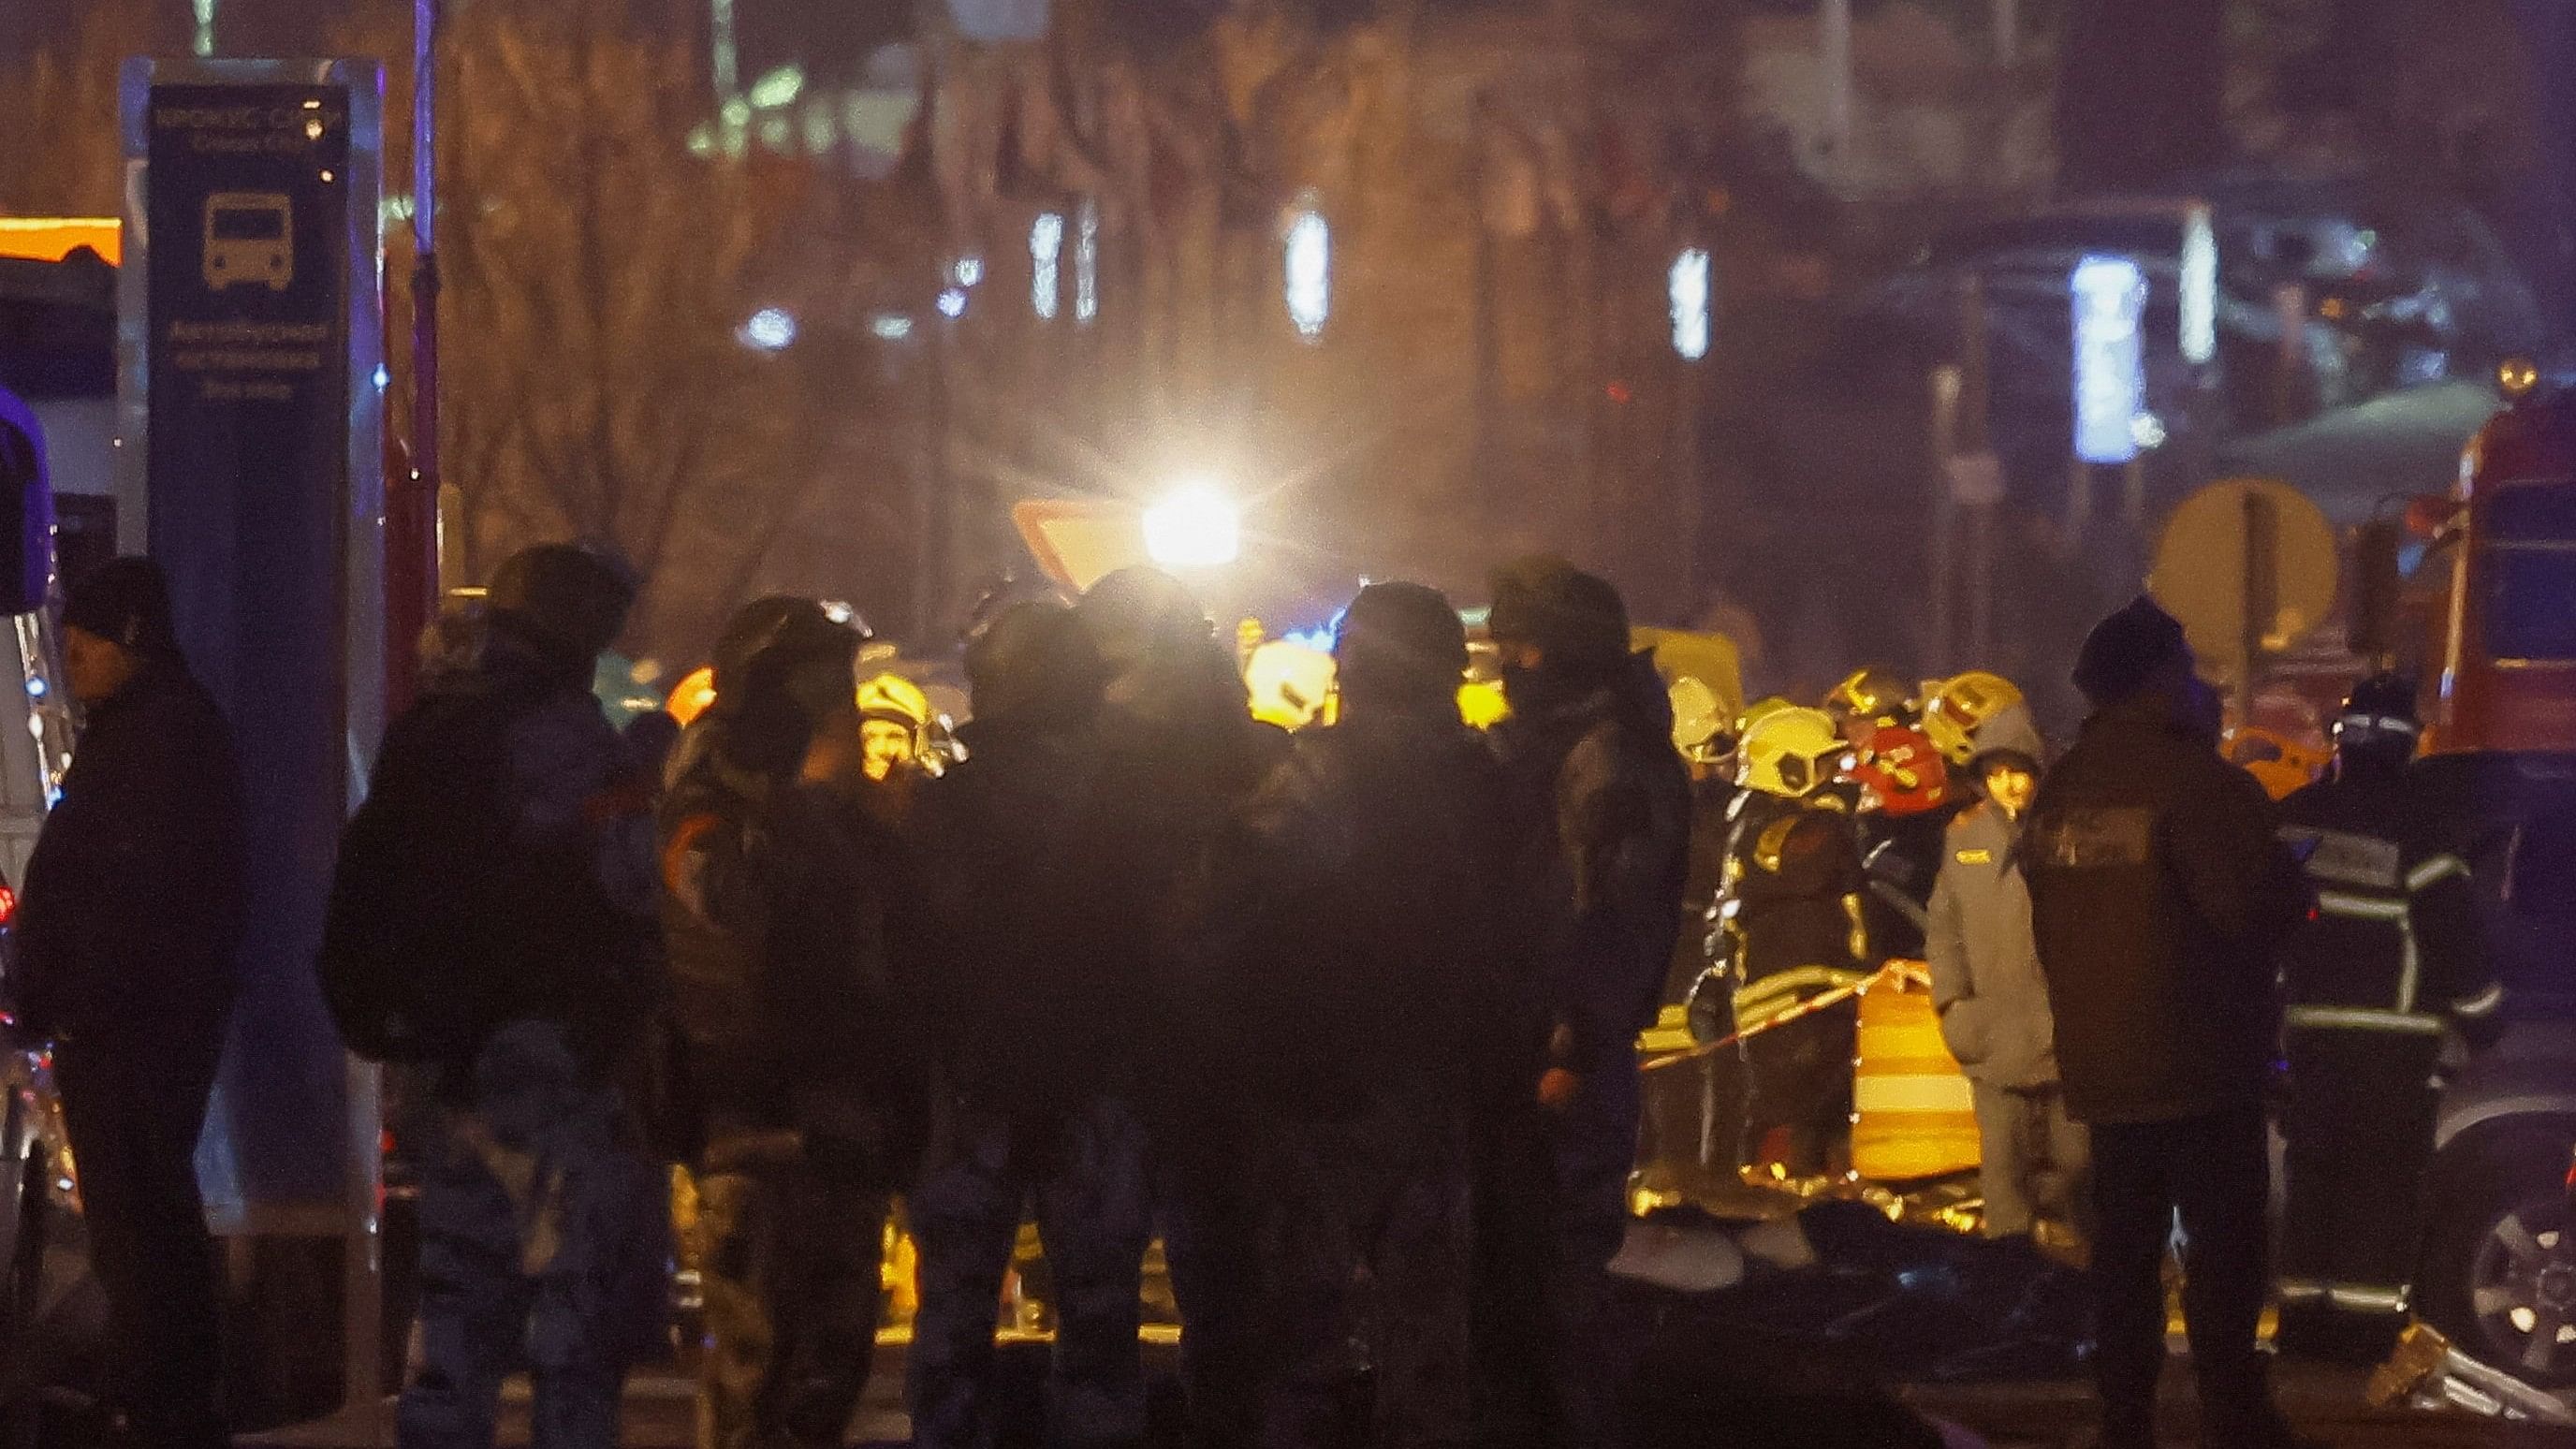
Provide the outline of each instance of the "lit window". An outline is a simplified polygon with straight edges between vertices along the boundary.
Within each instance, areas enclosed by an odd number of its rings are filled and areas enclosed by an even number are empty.
[[[1710,256],[1704,249],[1690,248],[1682,251],[1673,263],[1668,277],[1673,347],[1681,357],[1690,361],[1705,358],[1710,344]]]
[[[1326,220],[1309,204],[1296,215],[1286,233],[1284,261],[1285,301],[1291,319],[1301,335],[1311,340],[1319,337],[1328,319],[1330,308],[1330,233]]]
[[[1099,218],[1096,202],[1086,197],[1079,208],[1075,252],[1075,317],[1078,322],[1091,322],[1098,313],[1098,250]]]
[[[1059,259],[1064,231],[1064,219],[1059,213],[1047,212],[1039,215],[1033,222],[1030,237],[1030,250],[1032,261],[1031,304],[1036,317],[1051,320],[1057,315],[1060,295]]]
[[[955,288],[951,288],[941,292],[936,300],[936,307],[943,315],[952,319],[961,317],[967,306],[967,297],[965,291]]]
[[[2216,353],[2216,297],[2219,257],[2208,206],[2195,204],[2189,211],[2179,263],[2179,348],[2185,360],[2195,364],[2208,363]]]
[[[773,352],[782,350],[794,341],[797,330],[794,318],[784,310],[775,307],[761,309],[744,323],[738,334],[739,340],[747,346],[760,350]]]
[[[2147,283],[2137,263],[2128,257],[2094,255],[2083,258],[2070,275],[2074,386],[2074,451],[2085,463],[2126,463],[2140,451],[2133,425],[2145,402],[2140,322],[2147,298]]]

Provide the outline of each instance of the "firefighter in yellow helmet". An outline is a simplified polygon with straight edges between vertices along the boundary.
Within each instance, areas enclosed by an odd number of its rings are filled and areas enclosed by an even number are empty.
[[[1975,735],[1984,724],[2008,708],[2025,700],[2021,690],[2002,676],[1984,671],[1968,671],[1940,683],[1929,692],[1921,713],[1920,729],[1951,764],[1966,767],[1976,754]]]
[[[1774,1021],[1810,999],[1859,982],[1874,963],[1860,910],[1864,881],[1855,822],[1828,788],[1844,770],[1849,748],[1832,717],[1819,710],[1789,706],[1770,710],[1748,726],[1738,748],[1738,782],[1722,883],[1713,913],[1715,966],[1693,994],[1693,1028],[1704,1040],[1738,1032],[1751,1086],[1743,1161],[1772,1164],[1794,1177],[1821,1176],[1847,1163],[1851,1081],[1857,1014],[1848,1002],[1773,1026]]]
[[[857,701],[861,716],[864,769],[870,780],[882,783],[898,769],[912,767],[921,761],[932,717],[930,702],[921,688],[903,677],[888,673],[875,676],[858,685]]]

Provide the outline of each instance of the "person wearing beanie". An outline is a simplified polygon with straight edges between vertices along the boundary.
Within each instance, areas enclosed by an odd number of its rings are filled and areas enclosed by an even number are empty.
[[[1484,1148],[1485,1208],[1498,1213],[1531,1193],[1529,1162],[1543,1159],[1554,1197],[1544,1210],[1482,1225],[1499,1250],[1483,1256],[1497,1305],[1513,1301],[1516,1281],[1545,1283],[1545,1312],[1536,1318],[1499,1307],[1485,1314],[1508,1324],[1494,1342],[1510,1345],[1478,1370],[1505,1413],[1541,1420],[1541,1432],[1580,1445],[1602,1437],[1601,1371],[1585,1357],[1589,1322],[1607,1296],[1606,1266],[1622,1244],[1642,1106],[1634,1039],[1655,1017],[1669,960],[1680,931],[1692,805],[1688,771],[1672,741],[1671,701],[1648,652],[1632,652],[1626,608],[1614,586],[1555,558],[1524,559],[1495,572],[1488,628],[1500,656],[1509,714],[1491,733],[1526,858],[1515,873],[1514,894],[1545,925],[1532,1009],[1534,1070],[1516,1115],[1495,1120]]]
[[[1497,1047],[1515,1032],[1523,935],[1508,928],[1513,849],[1499,765],[1461,718],[1456,694],[1467,664],[1466,632],[1448,599],[1421,584],[1381,583],[1363,588],[1341,621],[1336,645],[1341,701],[1337,722],[1295,734],[1289,753],[1235,818],[1212,871],[1222,936],[1216,962],[1242,1024],[1268,1193],[1262,1203],[1262,1319],[1271,1326],[1258,1442],[1283,1446],[1336,1444],[1348,1412],[1348,1346],[1364,1327],[1355,1285],[1365,1273],[1376,1300],[1366,1322],[1376,1368],[1368,1417],[1388,1443],[1465,1443],[1475,1436],[1472,1394],[1471,1126],[1478,1102],[1534,1083],[1497,1067]]]
[[[910,824],[925,924],[905,955],[904,977],[923,1007],[931,1055],[933,1130],[923,1172],[906,1200],[919,1251],[920,1300],[908,1362],[913,1441],[927,1449],[990,1444],[1008,1414],[992,1333],[1021,1222],[1035,1212],[1058,1316],[1046,1398],[1050,1444],[1138,1443],[1146,1434],[1146,1389],[1137,1336],[1142,1259],[1152,1233],[1143,1126],[1117,1059],[1124,1012],[1111,917],[1087,884],[1082,818],[1102,762],[1092,735],[1110,673],[1081,618],[1053,601],[1016,603],[982,626],[965,648],[972,717],[960,730],[966,757],[920,786]]]
[[[201,1449],[228,1443],[221,1406],[216,1263],[193,1165],[236,990],[245,876],[242,785],[227,721],[180,654],[167,585],[158,566],[143,558],[118,558],[72,584],[64,604],[67,683],[84,712],[84,728],[58,802],[46,817],[22,887],[13,988],[20,1026],[53,1042],[56,1079],[80,1179],[94,1270],[107,1296],[114,1394],[138,1442]]]
[[[553,1346],[532,1368],[537,1416],[563,1444],[612,1444],[623,1376],[659,1330],[640,1297],[667,1248],[656,1170],[626,1134],[625,1060],[663,989],[654,910],[650,780],[590,691],[596,657],[622,629],[634,585],[611,560],[569,545],[538,545],[509,556],[491,581],[479,619],[464,613],[417,699],[388,726],[364,800],[343,833],[320,958],[324,995],[351,1050],[418,1068],[439,1111],[439,1132],[421,1145],[422,1364],[396,1409],[404,1445],[488,1443],[503,1382],[532,1338]],[[572,1264],[603,1290],[568,1294],[557,1284]],[[512,1163],[547,1163],[534,1177]]]
[[[569,544],[542,544],[523,549],[504,559],[487,590],[487,606],[492,621],[556,667],[588,673],[598,655],[613,646],[637,597],[636,580],[623,563],[608,554]]]
[[[700,1380],[705,1442],[723,1449],[838,1442],[868,1376],[881,1297],[879,1245],[892,1194],[907,1186],[922,1113],[888,927],[904,894],[900,846],[874,816],[858,758],[857,654],[866,636],[811,599],[775,596],[744,605],[727,624],[714,653],[715,700],[683,735],[660,812],[663,933],[672,976],[672,1020],[685,1046],[703,1135],[694,1152],[709,1340]]]
[[[2032,928],[2055,1026],[2055,1053],[2068,1115],[2091,1129],[2097,1234],[2092,1257],[2100,1308],[2097,1372],[2104,1444],[2122,1449],[2153,1445],[2156,1386],[2166,1347],[2162,1271],[2177,1210],[2183,1225],[2186,1312],[2205,1443],[2273,1447],[2297,1443],[2273,1404],[2256,1328],[2268,1285],[2266,1084],[2280,1029],[2272,953],[2304,916],[2310,899],[2295,862],[2276,837],[2277,811],[2255,779],[2218,756],[2212,691],[2198,679],[2180,624],[2143,597],[2104,619],[2084,642],[2074,680],[2095,708],[2074,745],[2042,782],[2020,842],[2032,906]]]

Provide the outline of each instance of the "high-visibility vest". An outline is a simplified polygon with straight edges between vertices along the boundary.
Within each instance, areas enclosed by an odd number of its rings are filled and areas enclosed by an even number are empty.
[[[1858,1055],[1855,1068],[1852,1164],[1862,1177],[1883,1182],[1944,1176],[1977,1168],[1982,1158],[1970,1082],[1945,1045],[1929,992],[1889,980],[1867,990],[1859,999]]]

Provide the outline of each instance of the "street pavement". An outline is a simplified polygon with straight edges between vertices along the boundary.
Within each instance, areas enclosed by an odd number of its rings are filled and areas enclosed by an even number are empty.
[[[2277,1372],[2276,1386],[2281,1402],[2300,1431],[2335,1449],[2576,1449],[2576,1431],[2494,1421],[2463,1414],[2371,1409],[2363,1400],[2366,1372],[2285,1360]],[[2090,1422],[2090,1394],[2081,1382],[1905,1387],[1899,1397],[1919,1411],[1971,1431],[1993,1449],[2055,1449],[2078,1441]],[[2160,1427],[2162,1443],[2178,1448],[2195,1445],[2188,1377],[2179,1361],[2167,1376]]]
[[[2365,1375],[2357,1371],[2285,1362],[2278,1381],[2283,1401],[2300,1430],[2337,1449],[2576,1449],[2576,1431],[2506,1424],[2463,1415],[2368,1409],[2361,1398]],[[1896,1391],[1899,1402],[1974,1439],[1951,1435],[1953,1445],[1979,1441],[1993,1449],[2054,1449],[2080,1442],[2089,1419],[2089,1396],[2082,1383],[2050,1382],[1904,1387]],[[695,1404],[692,1381],[667,1371],[640,1373],[630,1385],[623,1445],[628,1449],[692,1449]],[[901,1408],[901,1347],[886,1346],[852,1431],[853,1444],[900,1446],[909,1433]],[[391,1442],[389,1406],[378,1438],[342,1422],[243,1437],[241,1445],[287,1449],[358,1449]],[[2187,1376],[2178,1364],[2168,1382],[2163,1443],[2181,1449],[2194,1445]],[[526,1389],[514,1384],[499,1441],[507,1449],[528,1445]],[[1724,1422],[1712,1421],[1704,1442],[1714,1449],[1759,1449],[1760,1443]],[[1170,1354],[1152,1348],[1160,1394],[1168,1403]],[[1009,1352],[1023,1374],[1035,1375],[1038,1350],[1033,1346]],[[1831,1442],[1802,1434],[1799,1443]],[[1877,1449],[1854,1440],[1853,1449]]]

